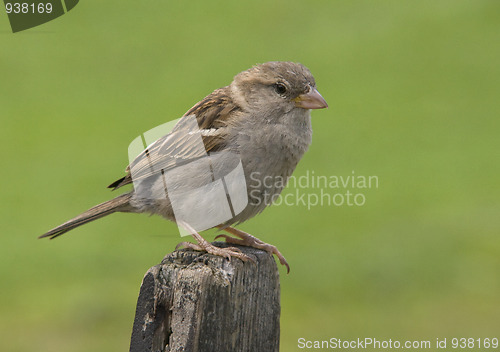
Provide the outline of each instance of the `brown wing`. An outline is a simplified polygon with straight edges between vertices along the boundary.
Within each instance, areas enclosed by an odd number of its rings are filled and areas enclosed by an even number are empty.
[[[239,112],[241,108],[235,104],[228,94],[229,88],[225,87],[215,91],[194,106],[179,120],[170,133],[158,139],[137,156],[131,164],[126,169],[127,175],[107,187],[116,189],[139,179],[145,178],[169,169],[181,163],[201,157],[212,151],[219,151],[225,148],[225,138],[230,116]],[[204,146],[200,146],[200,136]]]

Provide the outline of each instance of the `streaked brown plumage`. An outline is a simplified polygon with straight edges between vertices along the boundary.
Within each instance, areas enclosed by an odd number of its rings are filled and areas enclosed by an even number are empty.
[[[195,189],[201,185],[205,170],[191,167],[189,175],[180,165],[189,165],[206,154],[217,155],[219,159],[214,159],[213,168],[226,168],[230,160],[225,159],[224,152],[229,152],[240,158],[247,181],[247,193],[254,189],[248,177],[255,174],[259,177],[289,177],[311,142],[310,109],[327,108],[326,102],[317,91],[313,76],[303,65],[289,62],[269,62],[251,68],[238,74],[230,85],[216,90],[189,109],[170,132],[150,145],[127,167],[125,176],[107,187],[115,189],[133,183],[133,190],[94,207],[41,236],[55,238],[74,228],[115,212],[128,212],[157,214],[175,222],[175,217],[169,197],[164,195],[165,189],[163,177],[165,171],[178,184]],[[256,215],[268,205],[263,202],[249,203],[243,210],[228,220],[215,226],[240,238],[221,235],[227,242],[261,248],[277,255],[281,263],[289,267],[285,259],[276,247],[265,243],[250,235],[231,227]],[[194,249],[228,257],[237,257],[243,260],[250,259],[234,247],[218,248],[203,239],[189,223],[178,223],[191,233],[199,244],[184,242],[180,244]],[[278,195],[284,186],[263,186],[259,184],[256,193]],[[200,192],[199,201],[209,208],[218,206],[205,199]],[[197,150],[196,141],[201,136],[205,151]],[[194,116],[197,125],[194,129],[189,123]]]

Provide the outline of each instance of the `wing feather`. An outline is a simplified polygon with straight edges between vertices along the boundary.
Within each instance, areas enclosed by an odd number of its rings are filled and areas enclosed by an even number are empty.
[[[214,151],[221,151],[226,147],[225,142],[229,122],[233,114],[238,114],[241,109],[229,95],[229,88],[225,87],[215,91],[194,106],[177,122],[172,131],[151,144],[132,161],[126,170],[126,176],[112,183],[109,188],[117,189],[136,180],[143,179],[167,170],[186,162],[194,160]]]

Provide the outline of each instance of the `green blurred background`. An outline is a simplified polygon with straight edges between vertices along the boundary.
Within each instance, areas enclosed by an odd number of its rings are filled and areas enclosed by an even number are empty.
[[[142,276],[180,241],[175,225],[156,217],[117,214],[76,230],[55,241],[37,240],[37,236],[93,205],[114,196],[104,187],[124,174],[128,144],[142,132],[176,118],[211,91],[230,82],[235,74],[259,62],[278,60],[300,61],[311,69],[330,109],[313,112],[313,144],[294,174],[298,177],[314,170],[316,175],[377,175],[380,188],[362,190],[366,197],[365,206],[275,206],[239,227],[279,247],[293,267],[289,276],[280,267],[282,292],[281,351],[296,351],[298,339],[365,338],[410,340],[461,337],[500,337],[500,213],[499,190],[500,2],[475,0],[425,1],[205,1],[83,1],[68,14],[39,27],[12,35],[6,15],[0,15],[0,83],[1,153],[0,336],[2,351],[122,351],[128,348],[136,300]],[[300,192],[317,193],[312,187]]]

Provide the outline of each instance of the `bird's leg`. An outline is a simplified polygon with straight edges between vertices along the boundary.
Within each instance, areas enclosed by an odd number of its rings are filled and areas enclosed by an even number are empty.
[[[217,226],[221,229],[229,233],[240,238],[236,238],[223,234],[216,236],[216,239],[220,237],[224,237],[227,243],[242,245],[265,250],[272,255],[275,254],[279,260],[281,264],[287,266],[287,273],[289,273],[290,269],[289,265],[284,257],[277,248],[276,246],[266,243],[255,237],[247,233],[232,227]]]
[[[197,244],[190,242],[182,242],[177,245],[175,249],[177,249],[182,246],[198,251],[205,251],[211,254],[224,257],[230,261],[232,257],[236,257],[240,259],[245,262],[246,260],[254,261],[253,259],[246,255],[241,252],[241,250],[235,247],[220,248],[213,245],[202,237],[201,235],[188,224],[183,222],[178,223],[187,230],[193,237],[197,242]]]

